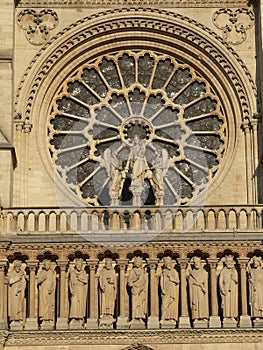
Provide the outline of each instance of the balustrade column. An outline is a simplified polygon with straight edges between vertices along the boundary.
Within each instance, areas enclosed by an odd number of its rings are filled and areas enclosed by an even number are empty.
[[[218,306],[217,285],[217,280],[216,271],[218,260],[217,258],[208,258],[207,261],[210,267],[210,279],[211,283],[210,284],[210,293],[211,311],[211,315],[209,321],[209,327],[212,328],[221,328],[221,322],[220,318],[218,314]]]
[[[126,299],[125,301],[126,292],[125,273],[126,267],[128,263],[128,259],[117,259],[117,262],[119,266],[119,315],[117,321],[117,328],[120,329],[128,329],[129,327],[128,318],[125,311],[125,305]]]
[[[188,262],[189,258],[178,258],[178,262],[180,267],[180,282],[181,310],[181,314],[179,318],[179,323],[178,327],[181,328],[190,328],[190,321],[188,313],[188,309],[187,288],[186,273],[186,269]]]
[[[68,260],[58,260],[57,263],[60,268],[60,284],[59,282],[60,288],[60,295],[59,304],[60,302],[59,309],[59,316],[57,320],[56,327],[58,329],[67,329],[68,327],[68,318],[66,312],[66,269],[68,264]]]
[[[98,287],[97,283],[98,281],[95,274],[96,272],[96,268],[98,261],[97,259],[88,259],[87,261],[89,268],[89,303],[88,301],[89,309],[89,317],[87,320],[87,328],[92,329],[97,329],[98,327]]]
[[[35,279],[35,275],[36,269],[38,265],[38,261],[36,260],[27,260],[27,265],[29,268],[29,314],[26,320],[25,329],[28,330],[34,330],[38,329],[38,325],[36,313],[35,311],[36,297],[35,288],[36,290]]]
[[[6,324],[4,314],[5,316],[4,308],[6,304],[5,299],[5,294],[4,290],[5,286],[5,270],[7,263],[8,262],[4,259],[1,259],[0,262],[0,329],[4,329],[6,328]]]
[[[149,284],[150,288],[150,292],[149,294],[150,300],[149,307],[150,315],[148,319],[148,328],[154,329],[159,328],[158,306],[158,287],[156,275],[156,267],[158,263],[158,259],[147,259],[150,270],[150,274],[149,278],[150,278]]]
[[[251,327],[251,325],[252,325],[250,316],[248,315],[247,302],[248,302],[247,295],[247,281],[246,270],[249,259],[250,258],[242,257],[237,259],[239,264],[240,269],[241,291],[241,314],[239,323],[239,327]]]

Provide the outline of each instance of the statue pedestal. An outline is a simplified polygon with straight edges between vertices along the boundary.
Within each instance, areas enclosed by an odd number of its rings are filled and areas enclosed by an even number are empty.
[[[6,329],[6,324],[4,320],[2,319],[0,319],[0,329]]]
[[[111,205],[114,206],[119,206],[120,204],[120,200],[116,198],[112,198],[111,201]]]
[[[160,328],[165,329],[172,329],[176,328],[176,321],[174,320],[161,320],[160,323]]]
[[[179,321],[178,328],[191,328],[190,321],[189,317],[187,316],[181,316],[180,318],[179,316]]]
[[[144,188],[139,183],[138,185],[134,184],[135,185],[130,186],[130,191],[132,192],[133,196],[133,203],[132,201],[133,206],[137,207],[141,207],[142,205],[142,195]]]
[[[193,325],[194,328],[200,328],[205,329],[203,328],[208,328],[208,320],[194,320]]]
[[[68,329],[68,320],[67,318],[59,317],[58,318],[56,324],[56,329]]]
[[[150,329],[158,329],[159,327],[159,320],[157,316],[149,316],[147,324],[147,328]]]
[[[98,329],[98,320],[95,318],[91,318],[87,319],[87,321],[86,328],[89,329]]]
[[[21,321],[12,321],[10,325],[10,330],[18,331],[23,330],[24,326],[23,328],[23,322]]]
[[[84,327],[84,323],[82,319],[72,319],[69,324],[69,329],[83,329]]]
[[[256,318],[253,322],[253,326],[256,327],[263,327],[263,319],[261,318]]]
[[[117,322],[117,329],[129,329],[129,324],[127,318],[128,317],[118,317]]]
[[[210,316],[209,323],[209,328],[220,328],[222,327],[220,317],[218,316]]]
[[[143,320],[135,319],[131,321],[130,324],[130,329],[145,329],[146,327],[145,322]]]
[[[232,318],[224,318],[223,321],[223,328],[235,328],[237,327],[237,323],[236,319]]]
[[[102,329],[113,329],[113,324],[115,321],[116,320],[112,317],[103,317],[99,319],[99,328]]]
[[[46,320],[42,321],[40,328],[42,330],[54,330],[54,322],[52,321],[44,321]]]
[[[241,315],[240,318],[239,323],[239,327],[242,328],[247,328],[252,326],[252,324],[251,319],[249,315]]]
[[[25,330],[38,330],[39,326],[38,325],[37,318],[33,317],[32,318],[28,318],[26,319]]]

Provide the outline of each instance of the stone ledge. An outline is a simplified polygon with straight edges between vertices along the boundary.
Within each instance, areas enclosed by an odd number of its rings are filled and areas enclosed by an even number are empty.
[[[262,330],[254,329],[219,329],[215,330],[205,329],[176,329],[172,330],[122,330],[109,331],[105,330],[101,331],[82,330],[70,331],[18,331],[14,332],[10,331],[5,331],[0,333],[0,338],[6,338],[5,346],[13,346],[17,345],[21,346],[44,345],[83,345],[103,345],[107,344],[120,345],[129,345],[137,342],[151,344],[194,344],[229,343],[259,343],[263,341],[263,335]]]
[[[200,0],[129,0],[94,0],[96,1],[88,0],[71,0],[73,1],[65,0],[17,0],[16,7],[43,7],[43,8],[52,6],[53,7],[66,7],[70,8],[75,7],[105,7],[110,6],[110,7],[122,5],[125,6],[133,6],[145,4],[146,5],[157,5],[165,7],[178,7],[182,8],[193,7],[220,7],[224,6],[233,7],[248,6],[254,1],[244,0],[206,0],[208,1]]]

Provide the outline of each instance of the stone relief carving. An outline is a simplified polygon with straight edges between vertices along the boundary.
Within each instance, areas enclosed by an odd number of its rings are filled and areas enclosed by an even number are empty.
[[[86,314],[87,287],[88,279],[87,274],[84,269],[83,258],[75,258],[75,264],[74,268],[70,271],[69,286],[70,291],[71,295],[71,300],[69,317],[71,320],[69,324],[70,328],[76,328],[84,326],[84,318]]]
[[[133,328],[145,328],[145,321],[147,310],[147,304],[148,282],[148,277],[143,265],[143,259],[140,257],[134,257],[134,265],[129,275],[128,280],[128,284],[131,288],[132,316],[130,327]]]
[[[45,43],[49,39],[51,30],[55,29],[58,24],[58,17],[55,11],[49,9],[45,9],[38,12],[32,9],[26,9],[21,11],[20,11],[17,17],[17,22],[21,29],[25,30],[26,37],[29,42],[35,45],[41,45]]]
[[[240,253],[245,250],[248,257],[237,259],[238,269],[235,265],[234,253],[224,255],[222,259],[216,258],[208,258],[207,263],[210,267],[209,274],[205,268],[205,259],[195,255],[184,268],[185,272],[179,276],[175,267],[176,261],[169,256],[157,259],[155,266],[151,265],[150,259],[146,261],[140,256],[136,256],[130,261],[126,270],[115,269],[115,264],[120,263],[109,257],[99,262],[95,261],[94,268],[98,267],[95,279],[98,279],[98,288],[91,288],[87,294],[87,288],[93,285],[95,281],[89,280],[85,268],[84,260],[80,258],[69,264],[69,271],[65,270],[68,263],[64,258],[64,274],[58,273],[59,285],[69,287],[70,293],[65,306],[65,318],[69,320],[69,328],[83,329],[83,326],[91,329],[88,324],[89,310],[92,302],[94,312],[92,316],[98,321],[100,328],[119,328],[114,319],[119,316],[119,309],[115,308],[116,300],[120,300],[120,292],[126,301],[126,309],[124,316],[131,319],[130,328],[135,329],[143,329],[150,325],[148,316],[156,316],[160,323],[160,328],[171,328],[180,327],[180,314],[183,310],[178,310],[178,298],[179,288],[188,281],[188,292],[185,301],[189,305],[186,309],[194,328],[203,328],[208,326],[206,321],[212,316],[217,317],[224,328],[231,328],[236,327],[241,315],[252,319],[254,327],[262,327],[263,313],[262,290],[263,284],[262,253],[253,254],[255,247],[244,247],[240,244]],[[15,259],[6,276],[6,283],[8,290],[4,304],[8,304],[8,323],[11,330],[22,330],[24,320],[28,321],[28,311],[23,312],[23,306],[39,305],[39,322],[41,329],[52,330],[59,315],[54,316],[54,309],[58,310],[61,288],[56,289],[58,293],[55,298],[56,279],[55,264],[48,259],[44,260],[37,271],[30,269],[23,269],[25,264]],[[240,301],[250,303],[250,313],[238,310],[238,287],[240,294]],[[29,287],[32,282],[39,286],[39,292],[32,295],[32,291],[24,295],[27,278]],[[218,311],[214,313],[208,307],[208,300],[222,306],[222,316]],[[207,283],[208,275],[216,277],[216,266],[211,270],[212,264],[217,265],[218,277],[218,283]],[[37,270],[38,260],[27,260],[28,265],[33,262]],[[249,299],[243,288],[248,283],[249,289]],[[156,309],[161,311],[154,314],[153,302],[158,304]],[[122,284],[117,275],[122,273],[124,278]],[[150,253],[158,255],[151,244]],[[68,272],[69,286],[65,283]],[[168,245],[160,246],[159,253],[161,248],[167,249]],[[222,298],[217,298],[218,291]],[[91,247],[85,248],[91,252]],[[148,291],[148,278],[150,289]],[[58,263],[58,268],[63,266]]]
[[[112,265],[112,258],[106,258],[104,267],[101,271],[99,278],[99,284],[101,293],[100,314],[100,318],[99,322],[101,327],[105,327],[107,328],[112,327],[114,321],[115,321],[114,317],[115,304],[117,292],[117,279],[115,271]]]
[[[262,258],[259,256],[253,256],[252,260],[249,265],[248,268],[249,293],[249,302],[251,309],[251,316],[255,319],[254,322],[262,321],[259,323],[263,324],[263,295],[262,291],[263,285],[263,277]]]
[[[231,44],[236,45],[241,43],[245,41],[247,34],[247,30],[251,29],[254,25],[255,19],[254,13],[248,8],[241,8],[234,10],[227,8],[220,8],[213,16],[213,21],[215,26],[219,29],[223,31],[223,38]]]
[[[144,345],[140,343],[136,343],[132,345],[124,348],[121,350],[154,350],[154,349],[148,346]]]
[[[23,329],[24,309],[24,303],[26,283],[25,274],[24,270],[22,268],[22,262],[16,259],[13,263],[13,268],[8,274],[9,297],[8,302],[9,300],[8,307],[8,315],[11,322],[9,327],[13,330],[16,329],[18,330]]]
[[[51,260],[45,259],[43,263],[42,269],[39,270],[38,278],[39,298],[39,316],[41,323],[41,329],[54,329],[55,305],[55,300],[56,278],[56,273],[51,265]]]
[[[189,285],[191,313],[192,319],[194,323],[194,326],[201,325],[201,324],[207,327],[208,319],[209,315],[208,304],[208,274],[203,265],[200,257],[194,256],[192,259],[192,267],[188,279]]]
[[[220,273],[219,278],[219,286],[221,298],[221,305],[223,313],[224,321],[225,326],[231,324],[236,325],[236,319],[238,315],[238,276],[233,255],[226,255],[223,260],[224,262],[224,266]]]
[[[179,273],[175,270],[174,266],[175,262],[169,257],[164,257],[164,264],[161,276],[160,277],[160,284],[162,300],[162,305],[161,310],[162,314],[160,323],[161,327],[165,325],[167,329],[168,324],[174,327],[178,320],[178,312],[179,290]]]
[[[51,67],[77,42],[81,43],[81,41],[99,32],[105,32],[108,30],[116,30],[120,28],[134,27],[153,28],[159,28],[169,33],[176,33],[182,37],[197,44],[210,55],[215,58],[217,62],[221,65],[228,75],[234,82],[238,89],[239,100],[242,101],[242,109],[245,117],[250,116],[250,112],[246,109],[249,104],[247,95],[246,95],[242,80],[238,76],[233,65],[229,60],[218,48],[211,44],[205,39],[199,35],[195,34],[192,30],[187,30],[174,22],[173,27],[168,23],[166,24],[156,20],[144,20],[140,21],[132,19],[126,20],[118,19],[104,26],[103,22],[100,26],[87,25],[87,29],[84,33],[79,34],[63,44],[63,46],[59,45],[55,52],[44,61],[39,70],[39,72],[31,85],[34,86],[22,100],[26,115],[30,117],[36,94],[44,77],[46,77]],[[254,92],[256,93],[256,85],[249,71],[243,61],[233,49],[217,35],[208,28],[194,20],[182,15],[161,10],[145,9],[144,7],[143,11],[149,10],[151,14],[164,15],[170,16],[175,20],[182,21],[190,25],[194,25],[210,35],[215,39],[220,41],[232,54],[239,63],[248,79]],[[105,11],[98,14],[87,17],[73,24],[53,37],[52,42],[48,43],[49,47],[53,41],[58,40],[67,32],[73,29],[76,25],[91,21],[95,18],[102,18],[114,12],[116,15],[121,15],[127,11],[126,9],[114,9],[116,10]],[[19,98],[25,85],[25,81],[30,73],[34,64],[47,47],[44,46],[33,59],[20,83],[16,96],[15,104],[16,108],[15,112],[20,114]],[[139,8],[133,10],[137,12],[142,10]]]
[[[104,151],[103,156],[104,164],[107,174],[109,178],[109,184],[110,186],[109,193],[111,200],[111,204],[114,205],[119,205],[120,197],[123,184],[123,171],[121,161],[118,157],[117,152],[117,150],[108,148]]]

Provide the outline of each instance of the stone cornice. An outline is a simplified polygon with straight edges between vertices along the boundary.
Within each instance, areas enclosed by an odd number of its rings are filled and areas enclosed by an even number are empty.
[[[225,329],[215,330],[205,329],[200,332],[200,330],[191,329],[191,330],[176,329],[174,330],[137,330],[93,331],[89,330],[77,331],[43,331],[39,332],[35,331],[31,332],[26,331],[10,332],[7,337],[5,344],[7,346],[34,346],[32,345],[42,346],[47,344],[59,346],[60,345],[103,345],[107,344],[120,345],[129,345],[137,343],[147,344],[151,346],[154,344],[183,344],[228,343],[259,343],[263,341],[263,335],[261,330],[247,329],[242,330],[236,329]]]
[[[249,6],[257,1],[253,0],[206,0],[208,1],[200,0],[93,0],[95,1],[89,0],[17,0],[16,7],[30,7],[34,8],[39,7],[43,8],[48,7],[59,8],[65,7],[69,8],[74,7],[111,7],[127,6],[131,5],[133,7],[137,5],[140,6],[144,5],[149,6],[168,7],[172,8],[205,7],[234,7]]]
[[[192,242],[190,245],[189,241],[179,242],[149,242],[141,245],[121,246],[115,245],[113,244],[109,246],[97,245],[88,242],[76,243],[33,243],[15,243],[11,244],[2,251],[2,257],[11,257],[16,254],[19,253],[32,259],[37,259],[37,257],[45,252],[49,252],[60,259],[67,259],[69,255],[74,255],[76,251],[80,251],[91,259],[95,259],[100,255],[108,251],[110,251],[121,259],[126,259],[128,255],[133,255],[136,251],[140,251],[148,256],[152,259],[162,255],[163,254],[168,251],[175,252],[181,256],[181,257],[192,256],[195,251],[207,252],[210,258],[214,258],[218,256],[222,256],[226,250],[232,250],[234,254],[240,257],[244,257],[251,256],[255,250],[262,251],[262,240],[246,241],[232,241],[228,240],[222,242],[218,241],[210,242]]]

